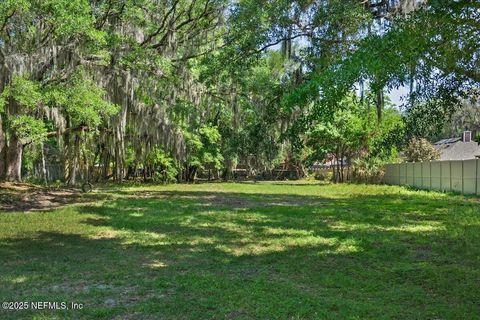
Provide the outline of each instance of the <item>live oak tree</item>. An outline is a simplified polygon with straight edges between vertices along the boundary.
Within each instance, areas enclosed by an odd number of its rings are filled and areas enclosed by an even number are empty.
[[[79,164],[80,149],[86,147],[94,149],[96,162],[102,162],[107,173],[112,166],[116,180],[123,179],[125,172],[125,150],[126,140],[133,140],[131,144],[145,152],[156,145],[179,149],[184,145],[179,129],[167,119],[167,105],[175,105],[183,99],[198,105],[204,88],[190,71],[189,60],[205,54],[220,41],[223,3],[219,1],[112,1],[62,0],[46,1],[5,1],[0,4],[1,37],[0,48],[1,81],[0,88],[3,92],[10,88],[16,76],[32,82],[42,91],[54,90],[48,96],[49,101],[25,108],[35,109],[35,123],[49,121],[54,123],[59,135],[67,139],[65,155],[67,177],[73,184]],[[19,97],[9,95],[2,112],[2,124],[0,132],[3,179],[20,181],[21,149],[19,139],[9,121],[16,116]],[[97,134],[96,145],[88,145],[82,135],[99,129],[96,112],[108,117]],[[83,68],[82,77],[86,78],[88,85],[82,86],[73,77],[79,66]],[[109,104],[120,106],[115,116]],[[176,150],[178,156],[182,150]]]
[[[5,1],[0,4],[0,37],[0,89],[2,93],[2,107],[0,117],[1,124],[0,129],[0,178],[11,181],[20,181],[23,148],[28,144],[41,139],[45,132],[45,123],[52,120],[59,129],[65,118],[62,110],[48,105],[44,98],[46,86],[67,80],[79,65],[87,64],[96,52],[96,45],[102,41],[102,33],[94,27],[94,21],[89,3],[85,1],[24,1]]]
[[[44,139],[46,132],[45,123],[36,116],[42,112],[41,108],[42,96],[39,90],[39,86],[35,83],[19,76],[14,76],[10,84],[5,87],[0,98],[0,110],[2,113],[2,123],[0,129],[0,139],[2,139],[0,155],[2,161],[0,167],[0,177],[9,181],[21,181],[21,167],[23,152],[25,145],[36,142],[40,142]]]

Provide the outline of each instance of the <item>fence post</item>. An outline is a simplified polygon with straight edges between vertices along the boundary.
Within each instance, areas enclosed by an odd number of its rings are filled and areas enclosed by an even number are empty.
[[[462,194],[464,194],[464,177],[465,179],[464,170],[464,161],[463,158],[461,164],[462,162]]]

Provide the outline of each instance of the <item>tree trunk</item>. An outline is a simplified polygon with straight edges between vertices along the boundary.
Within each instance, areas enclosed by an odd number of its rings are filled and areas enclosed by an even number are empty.
[[[349,156],[346,161],[347,169],[347,175],[346,177],[347,181],[351,182],[352,178],[351,180],[350,166],[351,168],[350,161],[351,163],[350,158]]]
[[[23,150],[23,145],[18,137],[13,133],[10,137],[9,144],[6,153],[6,165],[5,180],[13,182],[21,182],[21,170]]]
[[[41,147],[41,159],[42,171],[42,175],[43,181],[45,185],[48,185],[48,180],[46,166],[45,153],[44,149],[44,145],[42,142]]]
[[[332,174],[332,182],[334,182],[335,184],[336,180],[336,159],[334,162],[332,159],[332,166],[331,164]]]
[[[3,129],[3,121],[0,114],[0,181],[4,180],[5,179],[6,171],[6,164],[7,160],[6,155],[7,146],[6,141],[6,137],[5,133]]]
[[[187,181],[191,183],[193,183],[195,180],[196,173],[197,171],[197,167],[193,166],[191,167],[189,167],[188,174],[188,178],[187,178],[188,180]]]
[[[104,181],[108,180],[109,173],[110,157],[110,156],[106,148],[104,150],[103,162],[102,173],[102,178]]]
[[[340,172],[340,164],[338,156],[336,159],[337,173],[336,181],[334,182],[339,183],[340,181],[340,177],[341,179]]]
[[[343,183],[344,181],[344,166],[343,159],[343,155],[342,153],[340,160],[340,182]]]
[[[383,110],[384,106],[384,96],[383,89],[379,89],[376,94],[376,99],[375,99],[377,115],[377,119],[378,123],[380,123],[382,119]]]
[[[74,142],[73,146],[69,146],[68,155],[69,153],[69,166],[67,184],[70,185],[75,185],[77,181],[77,170],[79,165],[80,151],[80,138],[77,136],[74,137]]]

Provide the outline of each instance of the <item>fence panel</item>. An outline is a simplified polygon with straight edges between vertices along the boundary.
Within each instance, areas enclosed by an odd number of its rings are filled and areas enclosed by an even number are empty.
[[[476,179],[476,194],[479,195],[480,195],[480,159],[475,160],[477,161]]]
[[[429,162],[421,162],[421,163],[422,183],[421,188],[427,189],[431,189],[431,163]]]
[[[431,189],[436,190],[442,190],[442,186],[441,181],[442,178],[441,173],[441,162],[437,161],[435,161],[430,163],[431,169]]]
[[[399,167],[399,184],[402,185],[407,185],[407,163],[403,163],[398,165]]]
[[[385,172],[384,179],[387,184],[395,184],[393,177],[394,164],[387,164],[385,167]]]
[[[442,161],[441,164],[441,182],[442,188],[441,186],[441,191],[451,191],[451,165],[451,161]]]
[[[415,162],[417,163],[413,163],[413,186],[418,188],[422,188],[422,163],[420,162]]]
[[[463,191],[463,161],[451,161],[451,190],[454,191],[462,193]]]
[[[388,164],[385,168],[385,183],[399,185],[403,185],[414,186],[419,188],[443,191],[453,191],[468,194],[475,194],[480,195],[480,159],[473,159],[469,160],[440,161],[394,164]]]
[[[477,174],[477,160],[467,160],[463,161],[463,193],[468,194],[475,194],[476,192]]]
[[[407,173],[406,182],[407,185],[412,186],[414,185],[414,163],[406,163],[406,169]]]
[[[401,165],[395,165],[393,171],[394,169],[394,184],[400,184],[401,180]]]

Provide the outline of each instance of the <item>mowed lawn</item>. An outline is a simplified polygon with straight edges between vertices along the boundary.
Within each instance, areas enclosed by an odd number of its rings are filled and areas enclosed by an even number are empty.
[[[61,319],[65,318],[104,319],[480,319],[480,199],[386,186],[344,185],[309,185],[281,183],[211,184],[127,187],[103,189],[85,197],[91,197],[91,202],[84,202],[45,212],[0,212],[0,301],[64,301],[84,304],[82,310],[32,311],[0,311],[0,319]]]

